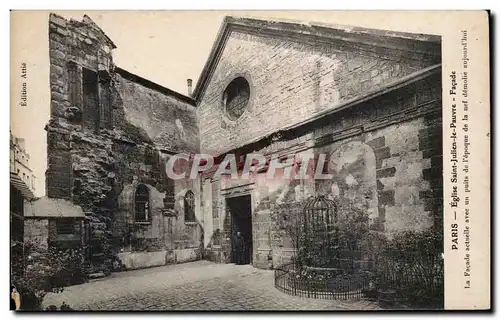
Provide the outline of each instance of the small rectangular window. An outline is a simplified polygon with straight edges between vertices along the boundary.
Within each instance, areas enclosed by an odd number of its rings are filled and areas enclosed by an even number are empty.
[[[54,230],[55,234],[49,233],[49,240],[50,246],[61,248],[77,247],[81,246],[82,241],[81,234],[82,230],[81,225],[81,221],[77,219],[71,218],[57,218],[49,220],[49,230]],[[55,230],[53,229],[55,223]]]
[[[60,218],[56,220],[57,235],[74,235],[78,233],[77,230],[77,226],[74,219],[70,219]]]

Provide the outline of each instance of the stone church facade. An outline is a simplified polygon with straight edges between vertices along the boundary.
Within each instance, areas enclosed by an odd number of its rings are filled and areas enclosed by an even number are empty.
[[[270,216],[273,205],[319,195],[358,203],[370,216],[370,229],[390,236],[401,231],[434,228],[441,233],[442,191],[441,45],[439,37],[386,31],[226,17],[193,94],[185,96],[144,79],[114,65],[110,54],[116,46],[95,23],[86,16],[80,23],[51,14],[49,24],[50,48],[51,120],[47,126],[48,144],[47,197],[71,200],[86,212],[88,258],[97,269],[116,257],[125,268],[131,269],[202,259],[223,263],[231,263],[231,239],[236,231],[245,233],[251,262],[257,268],[272,268],[288,260],[294,254],[290,244],[276,233]],[[328,170],[334,177],[329,180],[307,180],[265,179],[265,169],[250,179],[214,179],[214,170],[205,172],[197,179],[170,180],[165,171],[165,162],[176,153],[209,154],[219,159],[232,152],[239,159],[250,153],[259,153],[270,159],[309,153],[328,155]],[[191,164],[178,162],[177,170],[189,170]]]

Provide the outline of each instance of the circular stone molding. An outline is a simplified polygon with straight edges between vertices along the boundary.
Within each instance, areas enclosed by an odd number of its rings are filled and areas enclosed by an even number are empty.
[[[224,110],[226,114],[229,119],[234,121],[239,119],[245,112],[249,104],[250,98],[250,85],[247,79],[242,76],[238,76],[229,83],[224,91],[223,96],[223,104]]]

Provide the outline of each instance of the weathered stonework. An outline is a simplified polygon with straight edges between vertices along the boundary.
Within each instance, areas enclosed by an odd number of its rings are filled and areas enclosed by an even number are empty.
[[[47,126],[48,144],[47,195],[52,197],[68,199],[81,206],[88,215],[92,231],[91,244],[101,258],[91,259],[92,264],[101,266],[116,255],[126,270],[203,259],[224,263],[231,263],[233,214],[228,203],[232,197],[243,196],[249,198],[253,265],[260,268],[271,268],[291,260],[294,254],[291,240],[272,220],[276,205],[304,200],[313,195],[324,195],[343,204],[354,204],[370,217],[370,232],[392,235],[405,230],[441,229],[442,220],[442,164],[440,46],[436,39],[423,36],[414,37],[346,29],[333,31],[325,27],[283,24],[244,19],[227,19],[192,98],[184,96],[114,66],[111,55],[114,44],[87,16],[79,23],[51,15],[49,27],[51,70],[51,120]],[[235,153],[237,158],[253,152],[265,155],[268,159],[304,153],[326,154],[329,161],[324,169],[334,176],[329,180],[305,180],[267,179],[265,169],[249,180],[214,179],[213,172],[206,172],[201,179],[169,180],[166,175],[165,162],[175,153],[196,153],[201,151],[222,158],[225,153]],[[228,116],[224,106],[224,89],[237,77],[244,77],[250,86],[249,101],[239,118]],[[149,196],[147,221],[137,221],[135,196],[140,187]],[[185,199],[189,190],[194,193],[195,221],[184,221]],[[176,169],[190,168],[188,162]]]
[[[438,72],[399,89],[293,130],[281,132],[279,139],[265,139],[236,150],[242,154],[253,152],[267,155],[271,157],[304,152],[325,153],[330,160],[327,171],[335,176],[332,180],[306,181],[301,185],[299,181],[269,180],[265,178],[266,172],[250,181],[240,181],[226,180],[211,184],[213,200],[219,207],[212,210],[215,214],[224,209],[225,203],[220,190],[237,185],[252,183],[253,224],[253,265],[262,268],[269,268],[290,260],[294,253],[288,236],[274,230],[269,216],[272,204],[298,200],[320,194],[343,201],[357,204],[370,216],[370,228],[375,232],[382,232],[388,236],[406,230],[423,230],[433,227],[439,229],[442,212],[442,193],[439,175],[442,171],[441,154],[442,137],[439,133],[441,118],[441,88],[434,84],[441,80]],[[214,217],[214,225],[218,224],[223,235],[228,233]]]
[[[302,39],[291,39],[242,31],[231,31],[221,56],[199,103],[200,135],[202,152],[216,155],[244,145],[251,141],[287,127],[307,120],[322,112],[337,108],[346,102],[381,88],[408,75],[437,63],[433,58],[417,60],[410,52],[401,50],[394,52],[389,51],[371,52],[373,47],[336,42],[307,41]],[[221,107],[222,93],[229,81],[242,74],[250,80],[251,102],[250,109],[237,121],[228,120]]]
[[[193,100],[155,84],[114,66],[111,54],[114,44],[87,16],[81,21],[67,21],[55,15],[51,15],[49,26],[51,74],[51,120],[47,126],[48,146],[47,196],[68,199],[81,206],[88,215],[92,231],[91,244],[95,258],[90,261],[94,269],[109,268],[111,259],[117,252],[132,251],[199,250],[202,240],[202,219],[189,224],[184,223],[182,191],[191,190],[196,196],[196,216],[200,217],[199,185],[197,181],[174,182],[166,178],[165,161],[172,154],[179,152],[196,153],[199,147],[197,119]],[[149,192],[150,219],[146,222],[135,222],[135,192],[140,183],[146,185]]]

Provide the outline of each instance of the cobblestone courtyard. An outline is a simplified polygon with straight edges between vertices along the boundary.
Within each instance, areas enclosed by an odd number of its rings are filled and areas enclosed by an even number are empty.
[[[347,301],[321,300],[300,298],[287,295],[274,288],[273,271],[257,269],[249,265],[216,264],[205,261],[195,262],[112,274],[110,277],[67,288],[63,293],[47,295],[44,301],[44,307],[53,304],[58,306],[64,301],[76,310],[159,310],[163,311],[176,310],[374,310],[379,308],[375,303],[366,301]]]

